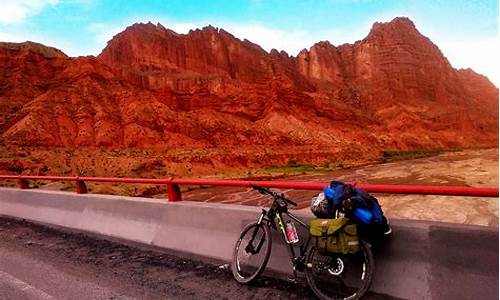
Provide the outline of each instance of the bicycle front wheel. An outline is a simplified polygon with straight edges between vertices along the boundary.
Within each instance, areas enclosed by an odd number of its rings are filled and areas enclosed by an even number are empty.
[[[374,259],[369,244],[360,240],[360,251],[354,254],[321,254],[315,247],[311,248],[306,261],[306,276],[308,284],[313,291],[320,299],[327,300],[334,299],[351,300],[360,299],[368,290],[371,284],[374,267]]]
[[[265,268],[269,258],[271,250],[271,236],[268,224],[251,223],[244,227],[238,240],[237,240],[233,254],[233,258],[231,267],[234,279],[241,283],[249,283],[260,275]]]

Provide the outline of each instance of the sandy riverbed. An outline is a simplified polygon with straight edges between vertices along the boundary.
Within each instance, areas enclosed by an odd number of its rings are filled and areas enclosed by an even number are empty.
[[[383,184],[454,185],[452,186],[494,187],[498,186],[499,171],[498,156],[498,149],[485,149],[445,153],[432,157],[373,165],[352,169],[344,169],[325,174],[296,176],[284,179],[296,181],[319,181],[324,182],[334,179],[344,181],[354,181],[362,183]],[[498,226],[498,198],[457,197],[447,196],[419,195],[398,195],[378,194],[377,197],[380,201],[387,216],[393,218],[427,220],[479,225]],[[196,190],[186,193],[183,199],[198,201],[212,202],[235,203],[260,206],[268,204],[265,198],[251,190],[244,190],[236,188],[222,188],[218,187]],[[306,191],[284,190],[291,198],[297,200],[300,204],[299,208],[308,209],[309,200],[316,193]]]

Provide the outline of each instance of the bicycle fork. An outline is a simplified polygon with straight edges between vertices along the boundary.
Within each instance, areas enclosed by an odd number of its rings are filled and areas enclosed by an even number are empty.
[[[245,251],[249,253],[255,254],[259,252],[265,240],[265,236],[262,237],[259,241],[257,247],[254,247],[254,240],[260,228],[260,226],[265,226],[267,225],[262,225],[262,220],[263,222],[264,217],[267,213],[263,208],[262,213],[252,234],[252,236],[248,244],[245,248]]]

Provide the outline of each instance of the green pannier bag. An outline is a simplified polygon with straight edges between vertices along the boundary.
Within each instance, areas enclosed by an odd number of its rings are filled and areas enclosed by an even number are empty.
[[[359,241],[357,231],[357,224],[349,224],[349,218],[338,218],[336,219],[314,219],[310,221],[310,232],[312,241],[320,253],[326,254],[331,253],[351,254],[359,251]]]

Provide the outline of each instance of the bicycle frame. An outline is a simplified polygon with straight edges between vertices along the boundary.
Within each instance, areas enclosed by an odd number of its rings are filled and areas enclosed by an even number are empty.
[[[233,275],[239,283],[249,283],[263,272],[269,259],[272,245],[272,236],[268,230],[271,228],[281,233],[281,239],[285,242],[292,265],[294,278],[290,280],[298,280],[297,271],[304,272],[308,283],[315,294],[324,299],[330,299],[330,289],[335,288],[341,289],[337,294],[353,293],[348,299],[361,297],[368,289],[372,279],[374,261],[370,246],[365,242],[360,241],[361,245],[359,251],[362,257],[361,261],[355,257],[346,257],[344,252],[328,254],[321,253],[320,249],[315,250],[309,246],[313,239],[309,232],[309,226],[288,210],[288,204],[296,206],[295,202],[278,193],[274,192],[267,188],[252,186],[255,190],[273,197],[272,205],[267,209],[263,209],[257,223],[249,223],[242,232],[235,248],[232,267]],[[241,271],[238,253],[243,240],[253,227],[253,231],[250,241],[246,242],[244,255],[248,256],[259,253],[267,241],[262,262],[258,259],[254,263],[250,262],[250,271]],[[284,220],[307,230],[307,236],[301,244],[296,244],[288,240],[287,230]],[[329,257],[327,261],[320,259],[318,263],[314,258],[317,254]],[[354,272],[344,273],[344,265],[347,261],[347,268],[353,267]],[[337,209],[335,213],[335,218],[346,213]],[[338,283],[334,286],[330,286],[330,281]],[[353,285],[350,279],[358,279]],[[323,288],[329,290],[325,295]],[[360,278],[356,276],[360,271]],[[333,290],[334,294],[338,292]]]
[[[293,243],[289,242],[283,220],[283,214],[287,215],[296,224],[298,224],[307,230],[308,233],[309,229],[309,226],[297,217],[288,211],[287,205],[280,205],[275,198],[273,204],[269,210],[262,209],[262,213],[259,219],[258,223],[259,225],[264,221],[274,229],[280,232],[283,241],[285,242],[293,268],[294,272],[297,270],[302,272],[303,270],[306,252],[308,248],[311,239],[310,235],[307,235],[307,240],[299,248],[299,255],[297,256],[295,252],[295,248]]]

